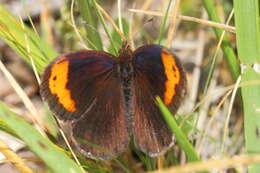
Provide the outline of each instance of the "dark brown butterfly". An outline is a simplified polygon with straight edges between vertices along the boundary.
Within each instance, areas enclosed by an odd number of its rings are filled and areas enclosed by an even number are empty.
[[[72,52],[61,55],[48,65],[43,75],[41,87],[41,95],[48,104],[50,108],[59,119],[64,121],[71,122],[72,128],[72,135],[74,143],[81,153],[90,158],[106,159],[110,159],[116,156],[125,150],[128,145],[131,136],[133,136],[134,142],[137,148],[152,157],[155,157],[165,152],[173,144],[174,140],[173,136],[166,124],[156,103],[155,97],[160,96],[166,105],[171,109],[173,114],[177,111],[186,88],[186,79],[185,74],[179,61],[173,53],[166,48],[159,45],[145,45],[133,51],[130,48],[127,43],[124,43],[117,57],[103,51],[87,50]]]

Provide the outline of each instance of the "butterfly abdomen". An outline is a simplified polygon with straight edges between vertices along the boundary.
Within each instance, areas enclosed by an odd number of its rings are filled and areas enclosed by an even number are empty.
[[[125,117],[127,121],[132,122],[133,122],[134,107],[133,96],[133,68],[131,62],[120,62],[119,65],[119,71],[121,83],[121,87],[123,98]],[[130,135],[132,134],[132,123],[128,123],[127,125],[127,129]]]

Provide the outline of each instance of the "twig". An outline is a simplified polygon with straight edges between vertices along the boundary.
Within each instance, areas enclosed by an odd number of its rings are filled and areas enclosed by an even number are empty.
[[[236,32],[235,27],[224,24],[222,24],[215,22],[207,20],[205,20],[189,16],[184,16],[180,15],[177,17],[181,19],[181,20],[194,22],[206,25],[212,27],[223,29],[229,32],[234,33]],[[148,15],[163,17],[163,14],[161,12],[151,11],[147,11],[136,9],[129,9],[130,12],[140,13]],[[168,17],[172,17],[171,15]]]

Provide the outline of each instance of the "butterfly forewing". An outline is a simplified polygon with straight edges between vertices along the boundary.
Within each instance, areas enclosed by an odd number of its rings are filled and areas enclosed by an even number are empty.
[[[48,104],[50,108],[60,119],[65,120],[70,120],[77,119],[90,107],[91,107],[95,100],[96,95],[92,93],[96,90],[96,81],[100,80],[100,76],[102,79],[109,76],[113,70],[115,63],[112,56],[104,52],[96,51],[79,51],[66,54],[60,56],[51,63],[48,66],[45,70],[41,86],[41,94],[44,99]]]
[[[173,136],[166,124],[162,116],[158,106],[155,101],[155,97],[159,96],[163,99],[165,104],[175,113],[180,103],[179,100],[174,99],[181,97],[185,90],[185,85],[186,79],[181,66],[176,57],[168,50],[158,45],[149,45],[138,48],[134,53],[133,59],[134,75],[134,82],[135,112],[133,120],[133,133],[136,145],[144,152],[149,154],[151,156],[157,156],[167,150],[173,143]]]

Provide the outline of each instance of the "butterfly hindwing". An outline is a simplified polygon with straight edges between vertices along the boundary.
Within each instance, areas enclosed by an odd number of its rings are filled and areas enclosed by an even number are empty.
[[[73,125],[73,137],[77,140],[76,145],[81,149],[82,153],[91,158],[110,159],[117,155],[126,149],[129,141],[128,133],[126,127],[126,123],[125,116],[123,108],[122,96],[120,92],[120,86],[118,83],[117,79],[110,79],[110,81],[100,81],[100,83],[103,87],[98,90],[97,102],[94,108],[89,110],[84,117],[78,122]],[[89,142],[98,145],[98,147],[87,145],[85,145]]]
[[[166,105],[171,109],[173,114],[175,114],[180,103],[179,101],[185,90],[185,85],[186,79],[180,63],[176,57],[168,50],[158,45],[147,45],[137,49],[134,53],[133,59],[134,75],[134,85],[135,107],[135,112],[133,120],[133,133],[136,144],[140,150],[152,156],[158,156],[169,148],[174,143],[172,134],[166,124],[156,103],[155,99],[156,95],[161,97]]]

